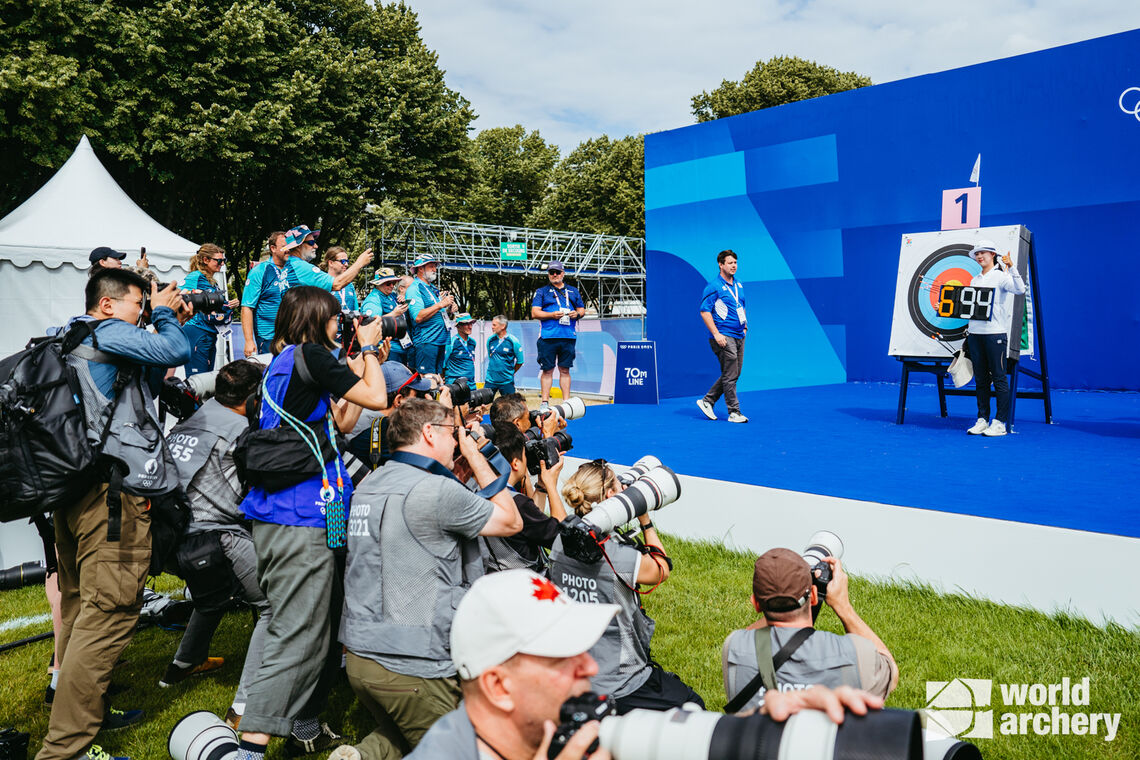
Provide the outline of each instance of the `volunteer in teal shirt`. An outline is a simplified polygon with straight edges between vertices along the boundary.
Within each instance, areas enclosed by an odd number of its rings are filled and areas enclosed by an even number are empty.
[[[407,315],[407,306],[401,295],[396,292],[397,285],[403,278],[395,273],[392,268],[382,267],[376,269],[372,281],[373,288],[361,305],[360,312],[367,316],[391,316],[403,321],[406,329],[405,338],[391,341],[388,361],[395,361],[406,365],[409,360],[409,354],[412,344],[413,325]]]
[[[487,366],[484,387],[496,390],[500,396],[517,392],[514,382],[516,373],[524,363],[523,347],[518,338],[507,333],[508,321],[504,314],[494,317],[491,325],[492,333],[486,341],[487,355]]]
[[[444,366],[448,335],[444,314],[445,310],[454,310],[454,297],[447,293],[441,293],[433,283],[437,277],[439,262],[433,256],[427,255],[416,259],[412,266],[414,278],[406,293],[409,311],[415,324],[414,345],[415,369],[422,374],[441,374]]]
[[[471,336],[474,319],[470,314],[462,313],[457,316],[456,321],[457,335],[449,342],[444,374],[446,382],[450,383],[461,377],[466,379],[472,388],[475,384],[475,362],[476,342]]]
[[[191,356],[185,367],[186,376],[212,371],[214,367],[219,327],[228,325],[232,318],[232,308],[237,305],[237,300],[226,302],[226,308],[220,312],[196,313],[181,327],[191,347]],[[225,251],[218,246],[208,243],[202,246],[191,259],[189,265],[190,273],[180,287],[181,292],[198,291],[205,293],[224,293],[215,278],[225,264]]]

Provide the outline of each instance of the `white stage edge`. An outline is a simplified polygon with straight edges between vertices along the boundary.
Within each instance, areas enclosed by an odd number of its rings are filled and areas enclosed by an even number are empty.
[[[1140,599],[1128,582],[1116,576],[1140,565],[1140,539],[875,503],[681,475],[682,495],[678,501],[653,514],[654,521],[663,531],[688,539],[714,540],[734,549],[759,554],[775,546],[801,550],[814,531],[825,528],[839,535],[845,544],[844,565],[852,574],[877,580],[926,583],[944,593],[956,593],[1050,613],[1064,611],[1102,626],[1110,620],[1133,630],[1140,629]],[[587,461],[567,458],[564,474]],[[741,588],[747,589],[750,579],[741,578]]]

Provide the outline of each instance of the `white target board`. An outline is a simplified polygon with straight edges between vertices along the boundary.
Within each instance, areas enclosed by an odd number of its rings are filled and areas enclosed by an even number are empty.
[[[1023,225],[906,234],[902,236],[889,351],[890,356],[922,358],[948,358],[951,353],[947,346],[958,349],[966,333],[968,319],[946,315],[951,311],[961,311],[961,303],[954,309],[943,297],[943,285],[968,286],[974,276],[981,273],[981,266],[968,254],[978,240],[988,240],[996,245],[998,258],[1009,255],[1018,271],[1027,280],[1030,233]],[[1014,305],[1009,344],[1011,358],[1033,354],[1031,310],[1026,307],[1026,296],[1017,296]]]

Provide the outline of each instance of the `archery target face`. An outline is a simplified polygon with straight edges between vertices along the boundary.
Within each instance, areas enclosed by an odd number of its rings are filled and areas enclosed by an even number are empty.
[[[969,254],[977,240],[986,239],[993,241],[1001,254],[1010,252],[1020,269],[1019,254],[1021,226],[1013,226],[907,234],[902,237],[889,351],[889,355],[925,358],[947,358],[951,352],[943,343],[956,349],[966,334],[967,320],[939,316],[938,309],[942,285],[968,285],[973,277],[981,272],[981,267]]]

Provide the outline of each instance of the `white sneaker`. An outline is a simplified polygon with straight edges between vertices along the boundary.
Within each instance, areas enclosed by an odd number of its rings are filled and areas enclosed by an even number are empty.
[[[995,418],[989,426],[984,430],[983,435],[992,437],[997,436],[1003,436],[1007,434],[1006,424]]]
[[[703,398],[696,401],[697,405],[708,419],[713,420],[717,420],[717,418],[713,405],[708,402]]]
[[[341,745],[332,751],[328,757],[328,760],[361,760],[361,754],[354,746],[348,745]]]
[[[747,417],[742,414],[738,412],[731,412],[727,418],[729,422],[736,423],[746,423],[749,421]]]
[[[971,435],[976,435],[984,433],[989,426],[987,422],[984,418],[978,418],[974,425],[966,431]]]

